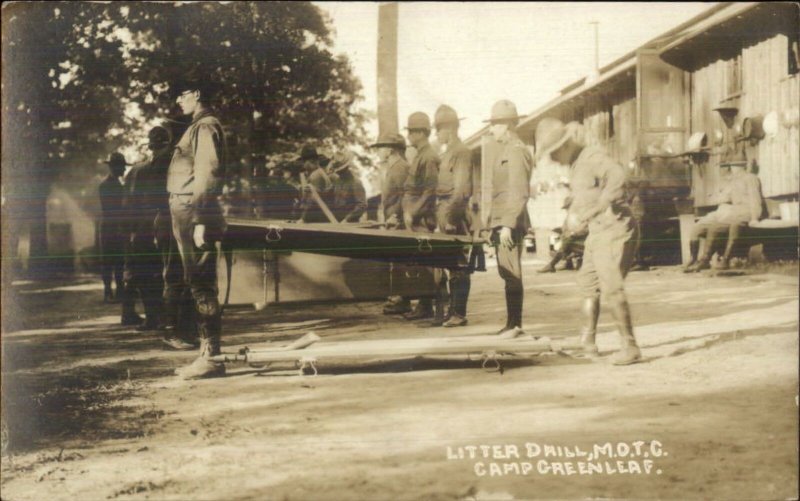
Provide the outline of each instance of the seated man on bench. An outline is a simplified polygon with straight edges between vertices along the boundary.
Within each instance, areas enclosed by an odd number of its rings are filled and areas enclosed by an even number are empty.
[[[730,167],[730,180],[718,197],[719,206],[716,210],[700,218],[693,228],[690,240],[691,261],[683,271],[687,273],[710,269],[710,261],[720,238],[727,235],[728,240],[719,265],[719,269],[727,269],[732,252],[743,228],[748,224],[759,221],[764,216],[764,202],[761,192],[759,179],[756,175],[748,172],[746,159],[742,156],[724,161],[720,167]],[[698,259],[699,240],[703,235],[707,240],[702,254]]]

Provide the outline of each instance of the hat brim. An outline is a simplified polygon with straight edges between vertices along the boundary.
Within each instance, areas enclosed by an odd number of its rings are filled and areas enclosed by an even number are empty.
[[[486,123],[494,123],[507,121],[518,120],[526,117],[528,115],[517,115],[513,117],[508,117],[500,119],[490,119],[484,120],[481,122]]]
[[[371,148],[380,147],[389,147],[406,148],[406,144],[394,143],[378,142],[370,145]]]
[[[535,159],[539,160],[543,158],[548,157],[554,152],[564,145],[571,136],[570,131],[565,128],[564,134],[562,136],[557,142],[550,146],[546,149],[536,152]]]

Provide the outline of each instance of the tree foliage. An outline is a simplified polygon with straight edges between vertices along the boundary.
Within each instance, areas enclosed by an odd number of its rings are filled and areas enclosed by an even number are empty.
[[[236,147],[233,155],[259,155],[295,150],[305,141],[324,142],[329,145],[364,144],[364,111],[357,108],[362,88],[345,56],[333,54],[331,23],[322,10],[308,2],[165,3],[161,2],[45,2],[9,4],[3,7],[3,173],[4,195],[10,186],[25,190],[29,205],[45,196],[53,179],[74,183],[101,169],[96,161],[115,150],[142,142],[148,128],[158,120],[177,116],[169,85],[190,73],[214,80],[222,88],[216,108]]]

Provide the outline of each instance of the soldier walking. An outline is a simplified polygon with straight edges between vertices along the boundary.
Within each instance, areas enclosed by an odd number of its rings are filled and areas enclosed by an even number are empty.
[[[488,222],[483,226],[491,229],[491,241],[496,250],[499,274],[504,279],[507,311],[506,325],[497,332],[503,338],[512,338],[522,333],[522,313],[524,293],[522,275],[521,257],[524,246],[523,239],[530,227],[527,205],[530,194],[529,186],[533,165],[532,155],[517,135],[516,128],[520,118],[515,105],[511,101],[501,100],[493,105],[489,121],[491,134],[502,147],[491,166],[492,186],[491,205],[488,209]]]
[[[537,126],[535,137],[539,159],[548,155],[556,162],[570,166],[570,183],[573,199],[571,210],[576,216],[579,223],[587,223],[589,232],[586,239],[582,266],[576,277],[584,297],[582,308],[584,320],[580,341],[585,354],[597,354],[596,335],[601,293],[610,309],[620,334],[620,350],[611,358],[614,365],[628,365],[642,358],[634,336],[629,306],[624,288],[624,279],[631,266],[638,237],[637,226],[628,203],[625,191],[625,171],[621,165],[609,157],[601,148],[584,146],[577,138],[576,131],[579,125],[573,121],[566,125],[554,118],[545,118]]]

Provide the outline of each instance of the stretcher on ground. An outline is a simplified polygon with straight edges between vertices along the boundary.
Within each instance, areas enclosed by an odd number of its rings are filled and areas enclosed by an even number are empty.
[[[318,335],[309,333],[285,347],[243,348],[235,353],[223,353],[211,359],[217,362],[250,364],[260,368],[274,362],[293,362],[301,374],[311,371],[316,376],[319,363],[342,361],[374,361],[399,359],[411,357],[466,356],[470,359],[480,361],[483,369],[502,370],[500,360],[509,357],[538,355],[576,349],[576,345],[561,342],[545,337],[536,337],[525,335],[510,339],[503,339],[496,335],[482,335],[458,337],[321,342]]]

